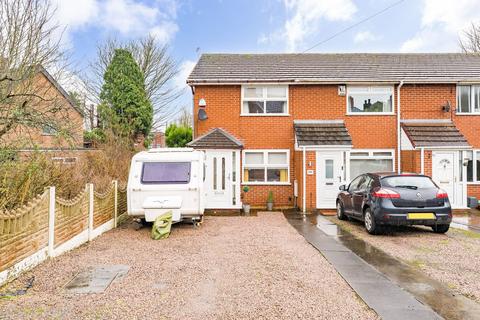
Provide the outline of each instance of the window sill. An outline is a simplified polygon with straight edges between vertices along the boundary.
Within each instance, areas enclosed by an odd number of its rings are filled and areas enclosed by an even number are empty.
[[[275,186],[288,186],[292,184],[289,182],[242,182],[242,185],[251,185],[268,186],[270,185]]]
[[[395,112],[384,113],[382,112],[363,112],[353,113],[347,112],[346,115],[349,116],[391,116],[396,115]]]
[[[461,113],[457,112],[456,115],[459,116],[480,116],[480,113],[476,112],[478,113]]]
[[[291,115],[289,114],[240,114],[241,117],[288,117]]]
[[[478,182],[467,182],[467,185],[480,185],[480,181],[476,181]]]

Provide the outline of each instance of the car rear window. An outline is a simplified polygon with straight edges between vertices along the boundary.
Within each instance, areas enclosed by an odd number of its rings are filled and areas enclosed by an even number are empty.
[[[141,182],[144,184],[186,184],[190,182],[190,178],[191,162],[147,162],[143,164]]]
[[[402,187],[416,189],[432,188],[436,188],[436,186],[433,182],[429,177],[421,176],[393,176],[389,177],[384,177],[381,181],[382,186],[389,187],[400,188]]]

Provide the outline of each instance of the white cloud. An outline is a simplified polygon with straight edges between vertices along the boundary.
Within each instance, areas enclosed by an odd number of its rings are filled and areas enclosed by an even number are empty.
[[[376,35],[375,35],[369,31],[361,31],[357,33],[356,33],[354,37],[354,43],[362,43],[375,41],[380,39],[380,37]]]
[[[192,71],[194,67],[196,64],[196,62],[191,60],[185,60],[180,64],[178,73],[174,80],[174,85],[179,89],[187,87],[186,80]]]
[[[126,37],[135,37],[150,34],[158,38],[159,42],[167,42],[171,40],[178,30],[176,21],[178,5],[176,0],[158,0],[151,4],[147,4],[138,0],[79,0],[75,1],[55,0],[50,0],[57,8],[56,14],[58,23],[65,29],[64,36],[68,44],[70,37],[70,33],[81,27],[90,26],[110,31],[117,32]]]
[[[469,27],[472,22],[480,22],[480,13],[478,0],[424,0],[421,24],[421,28],[414,36],[403,43],[401,47],[401,51],[406,52],[445,51],[459,51],[458,38],[462,31]]]
[[[288,13],[292,13],[290,17],[285,23],[283,33],[286,38],[288,51],[295,51],[299,45],[303,44],[305,39],[317,33],[319,25],[322,19],[330,21],[346,21],[351,19],[357,10],[357,8],[351,0],[339,0],[335,1],[325,0],[285,0],[284,3]]]

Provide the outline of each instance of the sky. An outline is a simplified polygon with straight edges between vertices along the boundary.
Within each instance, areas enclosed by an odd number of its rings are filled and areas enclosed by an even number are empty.
[[[158,41],[169,45],[171,55],[179,64],[179,73],[173,84],[185,88],[185,93],[180,102],[184,104],[191,103],[191,96],[185,85],[185,80],[202,53],[222,52],[233,53],[302,52],[347,28],[353,27],[307,52],[459,52],[458,39],[460,34],[473,23],[480,23],[480,0],[263,0],[51,0],[57,6],[56,17],[63,30],[63,44],[72,54],[73,63],[88,73],[88,62],[95,58],[97,44],[112,37],[122,40],[134,39],[149,34],[154,35]],[[388,10],[362,23],[357,23],[392,5],[397,4]]]

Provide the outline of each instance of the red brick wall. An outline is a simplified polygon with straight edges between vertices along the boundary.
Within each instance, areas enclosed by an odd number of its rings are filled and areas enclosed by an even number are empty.
[[[401,160],[401,164],[402,172],[419,173],[421,173],[421,156],[420,151],[416,150],[402,150],[401,155],[402,155]]]
[[[34,106],[35,110],[47,117],[52,118],[61,131],[68,133],[67,135],[44,135],[41,129],[27,126],[19,126],[2,137],[5,143],[12,144],[19,147],[31,147],[32,144],[41,148],[79,148],[83,147],[83,117],[68,101],[45,76],[44,74],[40,73],[34,79],[35,84],[32,89],[36,95],[42,97],[42,100],[36,101]],[[55,112],[51,111],[56,108],[59,109]]]

